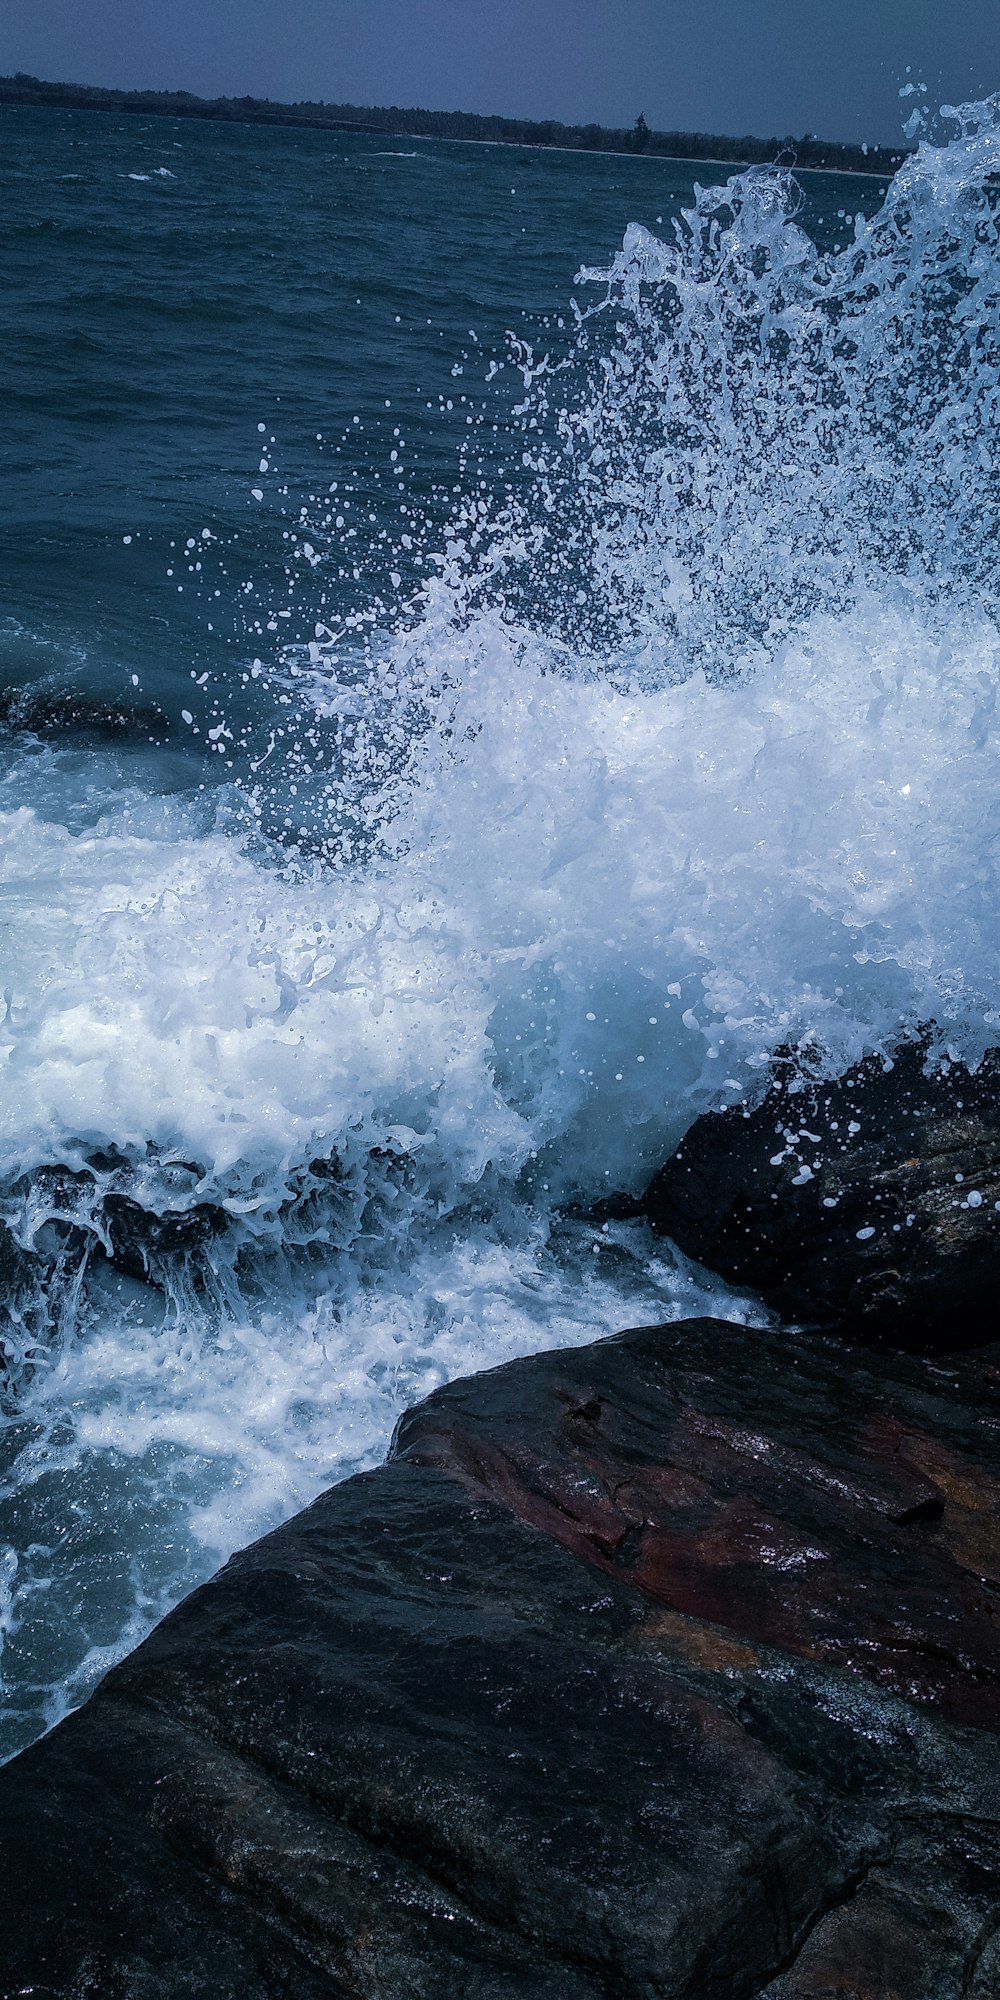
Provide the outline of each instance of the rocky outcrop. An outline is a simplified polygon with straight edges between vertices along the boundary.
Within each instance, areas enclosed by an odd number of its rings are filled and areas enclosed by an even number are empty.
[[[702,1117],[649,1187],[642,1208],[655,1229],[734,1283],[759,1290],[781,1313],[803,1322],[836,1324],[858,1337],[930,1352],[969,1344],[970,1331],[1000,1296],[1000,1058],[993,1056],[975,1073],[947,1064],[925,1075],[925,1049],[914,1045],[902,1049],[890,1065],[874,1058],[832,1083],[809,1081],[792,1064],[752,1113],[734,1109]]]
[[[333,1489],[187,1600],[79,1712],[0,1775],[0,1836],[7,1920],[0,1952],[0,1993],[56,2000],[342,2000],[853,2000],[997,2000],[1000,1964],[1000,1346],[949,1362],[868,1354],[833,1341],[701,1320],[629,1333],[585,1349],[527,1360],[441,1391],[402,1421],[388,1465]]]

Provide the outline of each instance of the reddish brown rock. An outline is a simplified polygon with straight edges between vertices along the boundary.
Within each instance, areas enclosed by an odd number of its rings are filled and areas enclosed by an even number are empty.
[[[438,1424],[434,1401],[403,1421],[397,1449],[408,1459],[454,1472],[471,1494],[500,1500],[520,1521],[540,1529],[594,1565],[680,1613],[751,1642],[852,1671],[912,1702],[976,1726],[1000,1730],[1000,1633],[996,1596],[1000,1479],[932,1432],[901,1424],[883,1382],[867,1380],[868,1408],[846,1388],[840,1350],[830,1373],[828,1349],[794,1350],[797,1373],[779,1392],[772,1376],[764,1406],[754,1385],[697,1376],[697,1329],[712,1322],[688,1322],[688,1362],[665,1379],[639,1375],[567,1400],[555,1432],[548,1412],[539,1431],[515,1404],[508,1440],[493,1406],[488,1438],[478,1425]],[[642,1450],[643,1426],[656,1411],[655,1443]],[[605,1370],[617,1372],[610,1350],[601,1349]]]
[[[1000,1657],[998,1651],[1000,1349],[938,1364],[704,1320],[633,1332],[583,1350],[538,1357],[441,1391],[402,1422],[390,1463],[341,1487],[239,1558],[162,1625],[77,1714],[0,1775],[0,1852],[9,1921],[0,1944],[1,2000],[279,2000],[804,2000],[995,2000],[1000,1887]]]

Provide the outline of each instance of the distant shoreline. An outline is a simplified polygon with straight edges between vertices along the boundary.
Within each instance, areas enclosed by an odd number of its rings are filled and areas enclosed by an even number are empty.
[[[738,167],[773,163],[777,157],[791,155],[796,170],[848,173],[890,178],[912,149],[861,146],[821,141],[811,136],[759,138],[652,130],[641,116],[631,129],[514,119],[470,113],[305,102],[290,104],[252,97],[203,99],[186,92],[128,91],[47,81],[21,73],[0,78],[0,105],[97,111],[413,139],[438,139],[664,159],[685,163]]]

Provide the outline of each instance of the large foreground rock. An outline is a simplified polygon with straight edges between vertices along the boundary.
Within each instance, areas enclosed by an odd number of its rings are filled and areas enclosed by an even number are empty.
[[[629,1333],[586,1349],[528,1360],[441,1391],[403,1421],[390,1464],[332,1490],[190,1598],[77,1714],[0,1775],[0,1847],[5,1915],[0,1993],[52,2000],[512,2000],[995,2000],[1000,1991],[1000,1346],[943,1366],[703,1320]]]
[[[901,1050],[890,1067],[873,1058],[832,1083],[810,1082],[791,1064],[754,1112],[732,1109],[700,1118],[646,1192],[642,1208],[656,1231],[670,1236],[684,1252],[738,1284],[759,1290],[783,1315],[809,1323],[836,1323],[858,1336],[930,1352],[967,1345],[970,1327],[996,1311],[1000,1290],[1000,1056],[991,1056],[974,1076],[963,1067],[946,1065],[925,1075],[925,1048],[915,1044]]]

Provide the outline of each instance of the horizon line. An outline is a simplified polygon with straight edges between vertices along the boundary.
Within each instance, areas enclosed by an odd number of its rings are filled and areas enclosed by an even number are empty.
[[[282,100],[248,94],[205,96],[183,89],[92,85],[45,79],[21,71],[0,76],[0,104],[46,104],[82,109],[109,109],[177,117],[200,117],[208,121],[277,124],[304,129],[351,130],[459,140],[492,136],[497,143],[530,144],[546,148],[700,160],[722,164],[770,164],[774,153],[793,146],[797,153],[836,155],[842,171],[845,155],[855,163],[847,171],[890,174],[913,152],[913,147],[820,139],[816,134],[757,136],[650,126],[641,112],[632,127],[603,125],[593,120],[528,119],[501,114],[382,105],[361,105],[324,99]],[[419,121],[425,129],[387,128],[385,120]],[[797,159],[804,169],[823,169],[823,159]],[[464,126],[463,132],[426,129],[441,123]],[[698,141],[703,147],[723,146],[724,153],[691,150]],[[472,127],[507,128],[487,134]],[[680,154],[668,142],[681,143]]]

